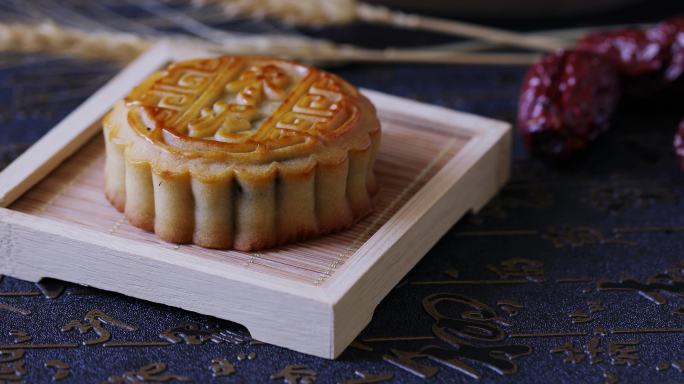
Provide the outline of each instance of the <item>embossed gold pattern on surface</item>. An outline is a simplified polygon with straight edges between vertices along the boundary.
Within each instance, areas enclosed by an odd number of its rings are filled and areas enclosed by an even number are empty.
[[[348,129],[350,120],[356,118],[357,109],[346,100],[354,91],[347,89],[337,77],[299,64],[255,58],[217,57],[176,63],[133,90],[126,98],[127,104],[135,107],[130,112],[129,121],[136,130],[150,140],[191,156],[194,150],[207,152],[218,151],[233,153],[245,153],[297,146],[300,150],[343,134]]]

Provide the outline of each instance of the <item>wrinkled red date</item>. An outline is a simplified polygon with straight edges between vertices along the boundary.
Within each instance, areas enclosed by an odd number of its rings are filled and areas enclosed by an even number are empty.
[[[626,93],[637,95],[649,94],[659,90],[678,79],[684,70],[684,17],[676,17],[664,21],[647,30],[632,28],[615,31],[589,33],[577,42],[576,49],[589,51],[602,55],[613,62],[622,77],[623,87]]]
[[[675,133],[674,142],[674,147],[676,154],[679,158],[682,169],[684,169],[684,120],[682,120],[679,125],[677,132]]]
[[[649,38],[648,33],[640,29],[625,29],[617,31],[589,33],[577,42],[576,49],[590,51],[603,56],[612,61],[622,76],[632,77],[659,73],[663,68],[669,57],[668,46],[664,46]]]
[[[530,68],[523,82],[518,110],[518,129],[530,151],[534,154],[553,159],[563,158],[585,148],[608,128],[609,120],[619,98],[619,81],[615,69],[611,63],[600,56],[587,51],[560,51],[545,56],[541,61]]]
[[[662,89],[666,82],[663,73],[670,60],[670,46],[651,39],[646,31],[638,29],[626,29],[618,31],[590,33],[584,36],[577,44],[577,49],[590,51],[601,55],[613,63],[621,76],[622,89],[626,94],[643,96],[652,94]]]
[[[524,81],[519,105],[518,126],[526,144],[532,153],[553,158],[561,158],[584,149],[603,131],[608,127],[609,119],[621,91],[633,95],[649,95],[675,82],[681,84],[684,77],[684,15],[666,20],[647,30],[633,28],[616,31],[589,33],[579,40],[574,51],[551,54],[530,69]],[[684,167],[684,120],[675,137],[675,147]]]

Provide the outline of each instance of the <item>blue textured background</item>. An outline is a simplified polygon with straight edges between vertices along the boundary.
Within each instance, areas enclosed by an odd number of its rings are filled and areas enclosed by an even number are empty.
[[[31,383],[49,382],[55,370],[44,366],[49,359],[59,359],[71,367],[66,383],[97,383],[156,362],[167,364],[167,373],[181,375],[200,383],[212,381],[211,359],[224,358],[233,363],[236,372],[229,377],[215,378],[216,382],[278,382],[269,377],[289,365],[303,365],[316,372],[317,382],[332,383],[357,378],[355,371],[390,374],[393,382],[424,382],[415,371],[388,363],[394,351],[410,352],[431,344],[439,346],[481,376],[484,382],[609,382],[614,379],[622,383],[684,382],[684,324],[684,239],[684,176],[671,149],[673,131],[683,114],[681,93],[673,92],[654,99],[625,101],[615,117],[613,127],[588,154],[563,167],[551,167],[528,157],[516,136],[513,179],[480,214],[465,218],[448,233],[378,307],[373,320],[354,345],[335,361],[315,358],[276,347],[249,342],[247,332],[238,325],[115,294],[68,285],[64,294],[50,300],[41,296],[9,296],[13,292],[38,292],[36,285],[6,277],[0,283],[0,303],[31,311],[27,316],[0,306],[0,348],[14,345],[13,329],[31,334],[30,344],[79,343],[96,335],[60,331],[69,320],[82,320],[88,311],[97,309],[140,329],[134,332],[106,325],[114,341],[161,341],[160,332],[188,321],[242,335],[242,343],[173,344],[168,346],[107,348],[100,345],[71,348],[26,349],[22,359],[7,363],[9,348],[0,353],[0,383],[9,378]],[[10,161],[120,69],[115,63],[76,60],[57,56],[4,54],[0,58],[0,168]],[[519,84],[526,68],[511,66],[384,65],[364,64],[329,68],[354,84],[404,97],[510,121],[514,120]],[[358,25],[345,29],[332,29],[315,33],[337,39],[377,45],[412,45],[428,42],[445,42],[444,37],[395,31],[390,29]],[[442,303],[440,313],[458,320],[439,324],[422,308],[424,298],[439,293],[480,301],[475,312],[486,320],[464,320],[464,304]],[[466,355],[470,347],[527,346],[531,353],[513,360],[517,370],[503,375],[481,361],[493,357],[508,361],[502,354]],[[654,20],[684,10],[676,1],[660,9],[639,7],[629,12],[589,19],[583,22]],[[429,380],[440,383],[470,382],[475,380],[452,362],[451,367],[433,358],[419,360],[422,365],[439,369]],[[542,269],[509,276],[497,274],[494,269],[512,258],[543,265]],[[491,342],[469,339],[464,324],[501,329],[505,338]],[[599,289],[602,280],[616,281],[629,276],[644,284],[650,276],[653,281],[637,290],[608,291]],[[619,365],[625,360],[615,359],[616,342],[636,340],[634,366]],[[564,362],[566,354],[550,352],[571,342],[576,362]],[[451,345],[433,333],[443,325],[458,341]],[[591,317],[589,322],[573,324],[571,314],[579,309]],[[588,345],[595,336],[601,349],[591,365]],[[599,301],[603,310],[589,314],[589,301]],[[239,360],[237,355],[255,352],[254,359]],[[521,305],[517,309],[505,304],[506,300]],[[652,300],[662,292],[661,304]],[[14,370],[26,373],[12,378]],[[136,382],[122,377],[120,382]]]

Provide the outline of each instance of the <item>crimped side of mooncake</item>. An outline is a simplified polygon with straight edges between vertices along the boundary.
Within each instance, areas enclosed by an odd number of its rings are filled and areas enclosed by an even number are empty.
[[[380,130],[370,135],[370,144],[367,148],[350,151],[348,157],[339,163],[319,164],[312,161],[306,169],[293,171],[285,167],[274,166],[266,174],[255,175],[234,170],[228,171],[222,176],[204,180],[188,173],[178,174],[155,172],[148,163],[126,159],[126,145],[106,141],[105,193],[108,199],[133,225],[155,233],[165,241],[184,244],[193,243],[207,248],[232,249],[247,251],[267,248],[277,245],[305,239],[347,228],[372,211],[372,198],[378,190],[372,168],[380,143]],[[105,120],[105,127],[108,126],[109,115]]]

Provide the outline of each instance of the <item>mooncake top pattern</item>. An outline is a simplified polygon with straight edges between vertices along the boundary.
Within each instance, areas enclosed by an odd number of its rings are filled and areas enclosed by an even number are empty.
[[[325,148],[348,146],[359,121],[360,104],[366,104],[356,89],[335,75],[304,65],[286,61],[263,58],[222,56],[174,63],[164,70],[156,73],[137,87],[126,98],[127,124],[150,142],[178,155],[193,158],[236,161],[240,163],[263,163],[297,158],[325,151]]]

